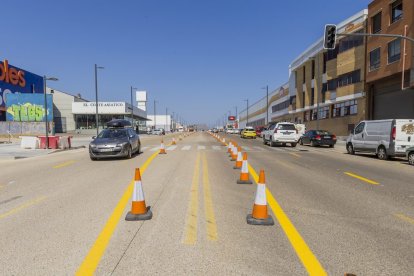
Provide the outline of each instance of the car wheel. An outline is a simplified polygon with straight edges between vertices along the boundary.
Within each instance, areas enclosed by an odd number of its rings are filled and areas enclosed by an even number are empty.
[[[311,147],[316,147],[316,143],[314,141],[310,141],[312,142],[310,143]]]
[[[137,154],[141,154],[141,144],[138,145]]]
[[[348,154],[354,155],[355,153],[354,149],[351,143],[348,143],[346,147]]]
[[[274,143],[273,140],[269,140],[271,141],[269,143],[270,147],[275,147],[276,145],[275,141]]]
[[[132,157],[132,148],[130,145],[128,148],[127,155],[127,159],[131,159]]]
[[[302,139],[299,139],[299,144],[303,146],[303,142]]]
[[[266,141],[264,137],[263,138],[263,144],[266,145]]]
[[[377,153],[377,157],[381,160],[386,160],[388,159],[388,155],[386,151],[385,147],[381,146],[380,148],[379,146]]]
[[[330,148],[334,148],[334,145],[329,145]]]
[[[408,162],[410,165],[414,165],[414,152],[411,152],[408,156]]]
[[[92,161],[96,161],[98,159],[96,158],[91,155],[90,154],[90,158]]]
[[[291,143],[291,147],[296,147],[297,143]]]

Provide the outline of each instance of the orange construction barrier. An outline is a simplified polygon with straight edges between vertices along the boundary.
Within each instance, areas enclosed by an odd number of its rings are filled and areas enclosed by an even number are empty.
[[[274,225],[273,218],[268,214],[267,205],[266,192],[265,179],[265,175],[264,170],[260,170],[259,180],[257,184],[257,188],[254,205],[253,207],[252,214],[247,215],[247,223],[253,225]]]
[[[237,180],[237,184],[252,184],[252,182],[249,177],[248,166],[247,155],[246,151],[243,155],[243,158],[241,171],[239,180]]]
[[[134,180],[135,180],[133,193],[132,198],[132,204],[131,211],[126,215],[125,220],[129,221],[148,220],[152,218],[152,213],[149,207],[146,206],[144,194],[143,190],[142,185],[140,170],[139,168],[136,168],[135,172],[135,176]]]

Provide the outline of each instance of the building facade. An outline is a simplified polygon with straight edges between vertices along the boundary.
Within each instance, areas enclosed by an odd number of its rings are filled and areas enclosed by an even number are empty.
[[[393,118],[402,119],[414,118],[414,48],[412,42],[400,38],[386,37],[369,37],[367,43],[367,58],[366,69],[367,73],[366,80],[368,88],[369,119],[389,119]],[[414,36],[414,1],[410,0],[375,0],[370,3],[368,7],[368,32],[372,34],[394,34],[407,36],[413,38]]]

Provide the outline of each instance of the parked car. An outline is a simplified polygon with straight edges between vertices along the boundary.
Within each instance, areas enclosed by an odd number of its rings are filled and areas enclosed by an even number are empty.
[[[285,146],[288,142],[292,147],[296,147],[297,143],[297,135],[298,131],[293,123],[285,122],[281,122],[275,123],[270,124],[266,131],[262,131],[263,143],[268,144],[272,147],[278,144]]]
[[[118,120],[113,120],[107,123],[107,128],[101,131],[97,137],[92,137],[93,141],[89,145],[89,154],[91,160],[95,160],[103,158],[116,157],[122,157],[131,158],[134,153],[139,153],[141,148],[141,144],[139,136],[131,127],[131,123],[128,121],[120,119],[116,119]]]
[[[407,149],[406,152],[406,156],[410,165],[414,165],[414,147],[411,147]]]
[[[255,128],[256,133],[257,137],[262,137],[262,131],[266,128],[263,126],[259,126]]]
[[[248,127],[244,128],[241,132],[241,138],[249,138],[256,139],[256,132],[254,128],[252,127]]]
[[[233,134],[241,134],[241,131],[243,130],[239,129],[233,129],[232,135]]]
[[[326,145],[330,147],[334,147],[334,144],[335,146],[337,140],[336,135],[324,130],[309,130],[303,135],[302,136],[299,141],[300,145],[310,145],[313,147],[320,146],[324,146]]]
[[[230,134],[233,133],[233,128],[227,128],[225,132],[226,134]]]
[[[355,128],[352,133],[348,138],[346,144],[347,152],[350,154],[354,154],[358,152],[372,153],[376,154],[379,159],[385,160],[390,157],[399,156],[406,156],[407,149],[414,146],[414,119],[390,119],[388,120],[383,120],[361,121]]]
[[[155,129],[153,130],[152,130],[151,134],[154,135],[163,135],[166,133],[161,129]]]

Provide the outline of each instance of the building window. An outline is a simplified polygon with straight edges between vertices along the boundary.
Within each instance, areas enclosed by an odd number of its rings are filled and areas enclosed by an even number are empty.
[[[332,91],[336,90],[337,87],[336,83],[336,79],[330,79],[332,80],[328,80],[327,85],[327,90]]]
[[[401,39],[399,38],[388,43],[388,63],[392,63],[399,60],[400,59],[401,43]]]
[[[310,105],[313,106],[315,101],[315,89],[313,88],[311,88],[311,101]]]
[[[293,96],[290,98],[292,109],[293,110],[297,109],[296,108],[296,96]]]
[[[328,50],[327,53],[327,61],[334,59],[338,58],[337,57],[338,51],[338,47],[335,47],[335,49]]]
[[[326,107],[319,108],[319,118],[321,119],[325,119],[329,118],[329,114],[330,108],[329,106],[324,106]]]
[[[371,33],[375,34],[381,31],[381,22],[382,12],[379,12],[371,18]]]
[[[280,103],[273,106],[272,107],[272,113],[274,113],[284,109],[287,109],[288,108],[290,103],[290,99],[289,99],[285,101]]]
[[[327,61],[327,54],[325,51],[323,54],[323,73],[326,73],[327,67],[326,65]]]
[[[306,80],[305,67],[304,65],[303,67],[303,84],[304,84]]]
[[[311,75],[312,73],[312,79],[316,78],[315,77],[315,60],[312,60],[312,70]]]
[[[391,23],[393,23],[397,21],[402,18],[403,14],[403,7],[402,0],[398,0],[391,4]]]
[[[360,69],[338,76],[336,79],[328,80],[328,90],[331,91],[335,90],[337,87],[341,87],[353,84],[360,82],[360,76],[361,74]]]
[[[317,120],[318,119],[317,116],[317,109],[314,109],[310,111],[310,115],[311,121]]]
[[[310,120],[310,111],[305,111],[304,114],[304,120],[302,121],[307,122]]]
[[[357,100],[349,100],[351,101],[341,102],[343,103],[334,104],[333,112],[332,113],[332,117],[342,117],[357,114]]]
[[[294,71],[295,75],[295,88],[297,88],[297,71]]]
[[[305,106],[305,93],[303,90],[302,95],[302,108],[306,107]]]
[[[380,48],[377,48],[370,52],[369,56],[370,60],[370,68],[369,66],[370,71],[372,71],[377,70],[380,66]]]
[[[363,36],[350,36],[340,40],[339,44],[339,48],[338,53],[341,53],[353,48],[360,46],[363,44]],[[362,33],[362,30],[358,31],[354,33]]]

